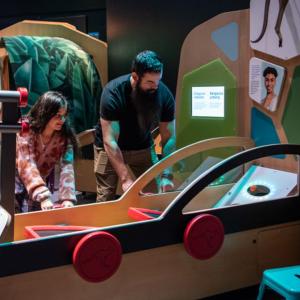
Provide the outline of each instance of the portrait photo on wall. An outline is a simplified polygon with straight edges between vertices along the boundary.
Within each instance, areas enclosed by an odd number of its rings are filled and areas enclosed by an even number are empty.
[[[281,91],[285,75],[285,69],[281,66],[256,58],[251,58],[249,65],[249,97],[258,103],[264,108],[272,112],[276,111],[279,105]]]

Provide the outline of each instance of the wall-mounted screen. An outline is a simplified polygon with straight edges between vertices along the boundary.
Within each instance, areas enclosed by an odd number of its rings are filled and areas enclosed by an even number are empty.
[[[224,117],[224,86],[211,86],[207,87],[192,87],[192,116],[195,117],[220,117],[218,118]]]

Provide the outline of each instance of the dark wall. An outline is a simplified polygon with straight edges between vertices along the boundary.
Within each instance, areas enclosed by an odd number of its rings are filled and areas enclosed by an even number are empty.
[[[184,39],[193,28],[207,20],[223,12],[249,8],[250,0],[154,0],[150,1],[134,0],[76,0],[71,1],[53,0],[47,2],[40,0],[7,0],[1,5],[0,16],[0,29],[25,19],[66,21],[74,25],[80,30],[87,33],[92,32],[99,32],[99,38],[108,42],[109,78],[111,79],[130,71],[131,62],[136,53],[145,49],[151,49],[158,52],[164,61],[165,65],[164,77],[163,79],[175,94],[180,51]]]
[[[2,4],[1,2],[0,19],[0,29],[4,28],[15,23],[27,19],[36,20],[64,21],[76,26],[78,30],[88,33],[91,32],[99,32],[99,38],[106,41],[106,0],[75,0],[71,1],[53,0],[48,1],[38,0],[28,0],[24,1],[18,0],[7,0]]]
[[[165,64],[165,68],[163,80],[170,88],[175,95],[177,76],[181,47],[184,40],[187,35],[193,28],[207,20],[221,13],[229,11],[245,9],[249,8],[250,0],[154,0],[150,1],[132,0],[107,0],[107,34],[109,61],[109,78],[111,79],[122,74],[129,72],[132,59],[136,53],[145,49],[150,49],[158,52],[162,58]]]

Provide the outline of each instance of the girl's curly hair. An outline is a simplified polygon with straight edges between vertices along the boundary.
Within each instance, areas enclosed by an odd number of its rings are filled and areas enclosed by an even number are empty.
[[[30,128],[36,133],[42,133],[53,116],[54,117],[58,113],[60,108],[67,107],[67,115],[68,113],[68,104],[67,100],[61,93],[54,91],[48,91],[39,97],[37,101],[31,109],[28,114],[28,119],[30,124]],[[64,123],[60,132],[63,137],[64,137],[72,143],[75,153],[79,152],[78,151],[78,143],[73,129],[71,126],[68,118],[67,117]]]

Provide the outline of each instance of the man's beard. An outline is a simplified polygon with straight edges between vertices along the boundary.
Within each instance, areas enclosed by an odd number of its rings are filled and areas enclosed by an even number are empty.
[[[151,130],[157,125],[158,121],[158,114],[160,106],[158,94],[158,90],[151,90],[145,91],[140,88],[140,85],[138,81],[135,89],[133,89],[131,94],[132,102],[137,114],[138,123],[141,131],[145,133],[150,130]]]

